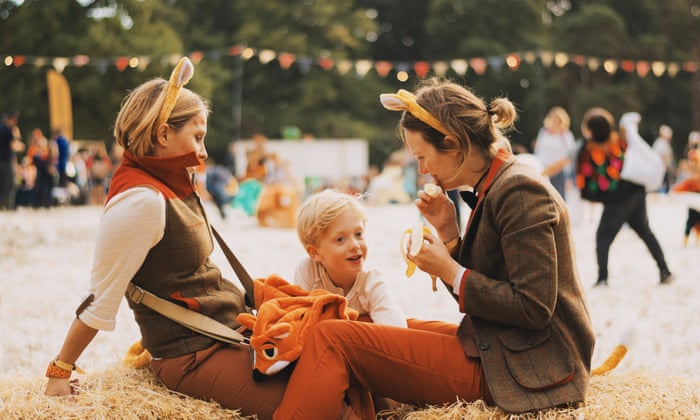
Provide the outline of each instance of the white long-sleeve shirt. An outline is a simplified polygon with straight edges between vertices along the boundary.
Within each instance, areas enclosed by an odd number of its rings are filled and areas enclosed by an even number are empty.
[[[406,318],[402,309],[386,284],[381,278],[381,274],[375,270],[363,271],[358,274],[351,289],[345,294],[343,288],[337,287],[332,281],[323,266],[309,258],[304,258],[295,269],[294,283],[306,290],[322,289],[345,297],[349,306],[360,313],[369,315],[374,323],[403,327],[407,326]]]
[[[151,248],[161,240],[164,234],[166,211],[165,199],[157,190],[147,187],[134,187],[114,196],[105,207],[96,240],[90,279],[89,293],[94,295],[94,301],[79,315],[79,319],[91,328],[108,331],[112,331],[116,324],[116,315],[129,283],[141,266]]]

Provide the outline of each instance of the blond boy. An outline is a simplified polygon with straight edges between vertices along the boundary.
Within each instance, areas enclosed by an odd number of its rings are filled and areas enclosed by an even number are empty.
[[[349,306],[359,312],[361,320],[368,320],[380,324],[406,327],[406,318],[401,308],[377,270],[365,270],[364,265],[367,254],[367,244],[365,238],[365,230],[367,218],[365,208],[360,198],[332,189],[327,189],[309,197],[300,208],[297,218],[297,234],[309,257],[300,262],[295,271],[294,282],[306,290],[323,289],[346,297]]]

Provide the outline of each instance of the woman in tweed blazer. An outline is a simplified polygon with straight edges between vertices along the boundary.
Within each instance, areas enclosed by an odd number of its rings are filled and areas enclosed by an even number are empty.
[[[482,399],[509,412],[525,412],[584,401],[589,378],[594,336],[577,271],[567,208],[561,197],[543,176],[514,157],[501,130],[512,126],[516,116],[514,105],[506,98],[496,98],[488,105],[468,89],[451,82],[434,79],[426,81],[415,95],[406,91],[381,96],[381,103],[388,109],[401,111],[401,138],[419,163],[419,173],[429,174],[445,190],[469,188],[473,192],[468,200],[473,207],[464,235],[460,235],[452,203],[444,193],[432,196],[421,190],[415,204],[438,235],[427,234],[420,252],[411,258],[421,270],[440,278],[457,301],[464,317],[459,327],[438,323],[415,325],[405,329],[357,322],[331,321],[318,324],[307,339],[300,359],[292,375],[275,418],[333,418],[342,410],[344,400],[363,418],[373,418],[374,410],[362,390],[410,404],[437,404]]]

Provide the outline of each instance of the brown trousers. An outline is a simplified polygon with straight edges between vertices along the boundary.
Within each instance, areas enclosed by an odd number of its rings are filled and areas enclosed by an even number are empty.
[[[374,407],[367,391],[377,396],[415,405],[453,403],[458,398],[468,401],[482,399],[491,402],[483,376],[480,360],[466,357],[456,333],[457,325],[442,322],[409,320],[408,329],[361,322],[330,320],[317,324],[307,338],[300,358],[292,374],[282,402],[273,417],[279,420],[316,418],[333,419],[342,415],[344,402],[350,403],[357,415],[364,419],[375,419]]]
[[[254,382],[252,374],[252,359],[248,348],[219,343],[198,352],[174,358],[153,360],[151,366],[156,375],[169,389],[207,401],[214,400],[225,408],[240,409],[242,415],[249,416],[256,414],[259,419],[271,419],[274,411],[280,402],[290,375],[286,370],[259,382]]]

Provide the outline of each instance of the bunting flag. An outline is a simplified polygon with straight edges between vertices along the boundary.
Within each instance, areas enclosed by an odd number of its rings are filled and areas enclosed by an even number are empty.
[[[325,71],[335,71],[343,76],[351,72],[360,77],[365,77],[371,70],[384,79],[395,73],[398,80],[406,80],[410,74],[422,79],[432,73],[439,76],[445,76],[450,70],[461,76],[465,76],[470,69],[477,77],[482,75],[490,68],[496,71],[506,68],[511,71],[518,71],[523,64],[534,65],[538,63],[546,68],[560,69],[573,65],[592,72],[602,71],[611,75],[621,71],[643,78],[651,75],[658,78],[667,75],[674,78],[680,71],[691,73],[698,71],[699,65],[697,61],[636,60],[627,58],[607,58],[568,53],[560,51],[536,50],[483,57],[475,57],[430,61],[423,60],[411,62],[364,59],[352,60],[331,58],[326,55],[319,57],[312,57],[300,55],[290,52],[267,49],[258,49],[241,45],[234,45],[222,50],[207,51],[193,51],[187,54],[191,61],[196,64],[204,60],[216,61],[225,55],[239,57],[247,61],[255,58],[263,65],[279,65],[281,69],[288,70],[295,66],[301,73],[307,73],[314,65]],[[1,62],[6,67],[19,67],[30,65],[38,67],[49,66],[61,74],[67,66],[81,67],[92,65],[103,74],[111,65],[121,72],[131,69],[143,71],[152,63],[157,62],[174,65],[183,56],[178,54],[157,57],[147,56],[124,56],[95,58],[83,54],[70,57],[59,57],[16,55],[0,55]]]

